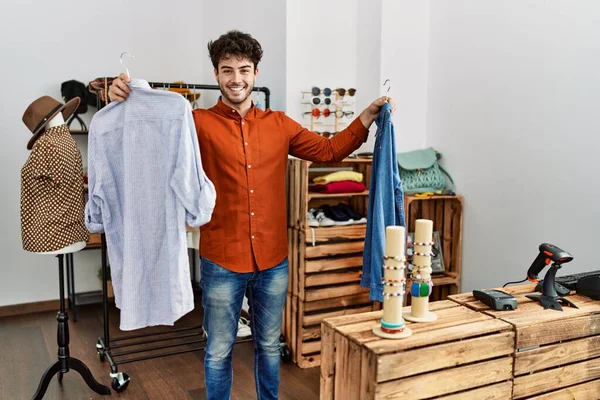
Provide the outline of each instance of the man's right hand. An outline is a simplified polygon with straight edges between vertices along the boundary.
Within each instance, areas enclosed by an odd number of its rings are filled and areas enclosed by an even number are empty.
[[[121,73],[112,83],[109,89],[109,93],[108,94],[111,101],[117,101],[122,102],[126,100],[131,90],[127,84],[127,82],[130,82],[130,78],[125,73]]]

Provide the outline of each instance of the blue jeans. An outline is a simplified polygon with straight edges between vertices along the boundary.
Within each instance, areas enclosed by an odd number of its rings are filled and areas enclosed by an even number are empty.
[[[226,400],[230,398],[232,382],[232,353],[237,333],[239,319],[245,294],[248,299],[250,310],[250,322],[255,350],[254,362],[255,380],[258,400],[278,399],[280,356],[280,337],[282,325],[282,314],[285,302],[288,283],[288,262],[287,258],[275,267],[266,270],[249,273],[238,273],[230,271],[204,258],[201,263],[202,304],[204,309],[203,327],[207,333],[204,366],[207,400]]]

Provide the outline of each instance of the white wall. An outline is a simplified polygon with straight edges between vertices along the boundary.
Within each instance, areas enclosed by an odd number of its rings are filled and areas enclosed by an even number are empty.
[[[261,43],[263,51],[263,57],[258,66],[259,72],[255,86],[266,87],[271,91],[271,101],[270,108],[276,110],[285,110],[286,106],[285,56],[286,52],[286,1],[260,0],[251,2],[239,0],[238,1],[225,3],[210,1],[203,2],[203,10],[200,27],[202,41],[198,42],[197,51],[201,53],[203,66],[202,73],[202,81],[209,84],[216,84],[214,76],[214,69],[208,56],[207,45],[208,40],[215,40],[221,35],[232,29],[236,29],[250,34]],[[215,104],[220,92],[205,92],[203,106],[209,107]],[[255,92],[253,98],[265,109],[264,95]]]
[[[429,59],[430,5],[430,0],[413,1],[409,0],[382,0],[382,19],[380,75],[379,86],[388,78],[391,82],[389,94],[395,101],[397,109],[393,117],[396,136],[396,146],[399,151],[406,151],[423,148],[425,144],[427,115],[427,94]],[[388,93],[382,90],[382,94]]]
[[[286,16],[287,37],[286,60],[286,110],[288,116],[304,125],[310,125],[310,115],[304,116],[303,112],[310,111],[310,107],[301,103],[310,101],[310,94],[302,96],[302,91],[310,91],[313,86],[321,88],[356,88],[357,78],[357,36],[356,32],[357,20],[357,0],[332,0],[328,1],[310,0],[288,0]],[[364,95],[359,88],[356,93],[356,100]]]
[[[463,265],[463,290],[502,285],[505,281],[522,279],[535,256],[540,242],[550,242],[572,253],[575,259],[558,273],[565,274],[586,270],[600,269],[600,254],[595,251],[599,237],[600,209],[596,201],[599,196],[597,152],[600,147],[598,108],[600,101],[600,53],[598,43],[600,35],[600,3],[593,1],[530,1],[455,0],[431,2],[431,42],[429,74],[429,105],[427,143],[443,151],[446,162],[465,198]]]

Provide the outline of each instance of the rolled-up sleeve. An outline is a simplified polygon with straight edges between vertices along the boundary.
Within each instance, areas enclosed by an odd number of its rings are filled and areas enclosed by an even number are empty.
[[[177,151],[176,162],[173,174],[170,180],[170,185],[179,200],[186,210],[186,223],[192,227],[198,227],[210,222],[215,205],[216,193],[214,185],[208,178],[203,170],[199,146],[191,110],[186,106],[179,134],[179,141]]]
[[[97,169],[99,160],[98,159],[98,145],[95,136],[93,123],[90,129],[88,143],[88,192],[89,198],[85,208],[85,224],[89,232],[94,233],[104,233],[104,228],[102,208],[103,201],[101,180]]]
[[[328,163],[341,161],[357,149],[367,140],[369,131],[362,123],[358,117],[346,128],[338,133],[332,139],[325,138],[303,127],[299,124],[288,117],[284,116],[283,124],[287,132],[291,134],[290,141],[289,154],[302,159],[315,162],[323,162]]]

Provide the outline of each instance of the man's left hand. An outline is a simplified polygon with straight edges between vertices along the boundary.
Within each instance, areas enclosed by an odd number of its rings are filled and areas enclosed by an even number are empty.
[[[359,117],[363,125],[368,129],[373,122],[378,118],[382,106],[387,103],[390,103],[392,107],[392,114],[396,109],[394,101],[391,97],[384,96],[379,98],[373,102],[361,113]]]

